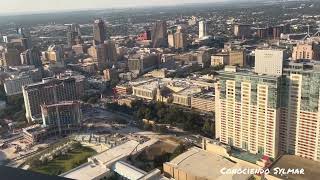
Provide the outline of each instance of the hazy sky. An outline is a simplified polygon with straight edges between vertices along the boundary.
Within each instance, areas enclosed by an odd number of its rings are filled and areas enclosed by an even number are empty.
[[[194,3],[217,2],[222,2],[227,0],[0,0],[1,4],[1,13],[11,13],[37,11],[50,11],[59,10],[82,9],[105,8],[133,7],[142,6],[170,5],[180,4],[187,3]]]

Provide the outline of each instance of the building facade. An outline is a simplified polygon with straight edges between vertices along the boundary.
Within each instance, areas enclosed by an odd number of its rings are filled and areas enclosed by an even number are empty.
[[[23,93],[25,105],[26,113],[26,117],[29,122],[40,118],[41,114],[41,105],[45,104],[48,105],[57,103],[61,101],[71,101],[79,99],[77,93],[76,78],[48,78],[41,81],[43,82],[31,84],[23,87]]]
[[[279,90],[281,86],[281,80],[279,76],[258,75],[246,72],[224,72],[220,74],[220,80],[216,87],[215,97],[216,105],[216,133],[216,138],[219,138],[221,142],[250,152],[256,154],[266,155],[273,158],[277,157],[279,152],[279,133],[280,111],[280,95]]]
[[[255,72],[259,74],[276,75],[282,75],[283,64],[286,57],[285,55],[285,51],[284,50],[268,49],[256,49],[255,52]]]

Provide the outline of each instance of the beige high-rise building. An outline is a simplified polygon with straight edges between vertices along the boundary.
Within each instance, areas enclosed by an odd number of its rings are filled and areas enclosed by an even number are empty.
[[[98,44],[100,45],[95,45],[90,47],[88,50],[88,54],[93,58],[93,62],[97,65],[99,69],[103,69],[107,64],[106,50],[106,46],[105,48],[104,44]]]
[[[216,86],[216,138],[219,138],[222,143],[228,144],[256,154],[260,154],[275,158],[280,154],[290,154],[317,161],[320,161],[320,145],[319,147],[320,135],[319,131],[320,125],[320,95],[319,93],[320,85],[319,81],[320,77],[320,65],[316,63],[303,63],[285,62],[282,76],[266,75],[259,75],[246,72],[226,72],[220,73],[220,79]]]
[[[185,33],[181,32],[176,32],[174,35],[174,45],[175,49],[182,49],[186,47],[186,37]]]
[[[263,75],[258,75],[246,72],[221,72],[219,82],[216,86],[215,98],[216,104],[215,113],[216,111],[216,138],[219,138],[222,143],[242,149],[252,153],[266,155],[273,158],[278,157],[279,147],[279,132],[280,110],[278,89],[280,85],[280,77]]]
[[[320,60],[320,48],[318,44],[312,43],[299,43],[293,48],[292,59],[295,60],[305,59],[312,60]]]
[[[168,34],[168,44],[170,48],[175,47],[175,43],[174,45],[175,41],[174,34]]]

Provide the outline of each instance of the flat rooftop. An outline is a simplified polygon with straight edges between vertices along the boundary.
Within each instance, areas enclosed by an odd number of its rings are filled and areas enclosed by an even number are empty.
[[[89,162],[87,163],[86,163],[65,173],[61,174],[60,176],[67,178],[81,180],[92,180],[93,178],[101,176],[110,172],[110,169],[106,168],[106,166],[102,165],[97,165],[90,162]]]
[[[304,170],[304,174],[300,175],[295,174],[283,175],[285,176],[278,175],[274,175],[274,176],[282,179],[293,180],[314,180],[319,178],[320,176],[320,170],[319,172],[320,166],[320,162],[316,162],[316,161],[303,158],[298,156],[292,155],[283,155],[279,160],[274,163],[271,168],[272,169],[276,168],[276,167],[288,169],[299,169],[299,171],[302,167]],[[272,171],[271,169],[271,174],[273,174]]]
[[[222,156],[208,152],[199,148],[195,147],[193,147],[186,152],[173,159],[172,161],[168,162],[167,163],[178,169],[191,174],[194,176],[201,177],[205,179],[236,179],[241,177],[239,176],[243,177],[243,175],[229,175],[231,176],[224,175],[220,172],[222,168],[241,168],[241,165],[237,163],[231,161]],[[245,179],[251,176],[249,175],[244,175],[247,176]]]

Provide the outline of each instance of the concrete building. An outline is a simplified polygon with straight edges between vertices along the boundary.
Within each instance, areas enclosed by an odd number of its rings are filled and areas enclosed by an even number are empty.
[[[104,42],[107,38],[106,32],[105,25],[104,21],[102,19],[98,19],[94,21],[93,28],[93,33],[94,45],[96,45],[103,44]]]
[[[166,21],[158,21],[154,23],[152,30],[152,38],[151,36],[152,42],[152,47],[154,48],[165,47],[169,46],[168,45],[167,37],[168,39],[167,30],[167,25]]]
[[[175,47],[175,43],[174,34],[170,33],[172,34],[168,34],[168,46],[171,48]]]
[[[234,66],[238,65],[238,66],[242,67],[246,65],[245,63],[246,59],[246,55],[244,50],[232,50],[230,51],[229,52],[229,61],[228,65]]]
[[[132,140],[126,142],[122,144],[107,150],[100,153],[95,156],[88,158],[88,162],[81,165],[71,170],[60,175],[61,176],[67,178],[81,180],[94,180],[107,179],[114,173],[120,176],[120,178],[126,179],[137,180],[148,180],[161,179],[165,180],[167,179],[161,176],[161,171],[156,169],[150,172],[146,172],[131,165],[125,162],[127,158],[131,156],[139,153],[150,146],[157,142],[159,140],[153,139],[148,141],[140,144],[139,142]]]
[[[292,59],[295,60],[307,60],[305,59],[312,60],[320,60],[320,47],[318,44],[312,43],[308,43],[304,42],[306,43],[299,43],[294,47],[293,48]]]
[[[255,52],[255,72],[259,74],[276,75],[281,75],[284,61],[286,58],[286,54],[284,50],[269,49],[263,50],[265,49],[256,49]]]
[[[43,53],[45,54],[44,55],[45,59],[49,61],[60,62],[62,61],[64,57],[63,52],[63,48],[61,46],[57,45],[52,45],[50,46],[49,46],[47,51]]]
[[[36,67],[42,67],[41,54],[41,52],[35,47],[31,48],[33,49],[29,49],[25,51],[20,54],[21,64],[24,65],[34,65]]]
[[[159,63],[159,57],[155,54],[136,54],[129,56],[128,63],[128,65],[129,71],[133,72],[137,74],[142,74],[152,70],[158,67]]]
[[[246,24],[235,24],[234,27],[234,36],[241,38],[247,38],[251,36],[251,26]]]
[[[115,81],[117,82],[119,79],[117,70],[112,68],[113,69],[105,69],[103,72],[104,76],[103,74],[103,79],[107,81],[112,81],[110,80]]]
[[[88,49],[88,53],[92,58],[94,63],[97,65],[98,69],[102,69],[106,67],[107,65],[107,55],[106,48],[104,44],[100,44],[92,46]]]
[[[266,155],[273,158],[277,157],[279,153],[279,142],[280,104],[280,96],[281,80],[280,76],[258,75],[246,71],[244,72],[221,72],[219,82],[216,87],[215,96],[216,105],[215,109],[216,131],[216,138],[219,138],[222,143],[242,149],[254,154],[259,154]]]
[[[80,107],[80,102],[74,101],[64,101],[56,104],[52,104],[48,105],[44,104],[41,105],[41,111],[43,123],[44,128],[45,127],[57,127],[59,131],[59,134],[69,134],[61,131],[68,131],[68,126],[75,125],[79,125],[81,121],[82,117],[82,115]]]
[[[207,37],[207,25],[205,21],[200,21],[199,24],[199,39],[201,39],[205,37],[206,35]]]
[[[32,78],[29,76],[14,76],[5,80],[4,85],[5,91],[7,95],[7,96],[11,96],[15,95],[22,94],[22,87],[26,85],[32,84],[33,82]]]
[[[82,40],[81,39],[81,35],[80,28],[79,24],[70,24],[69,26],[68,24],[67,37],[68,47],[70,48],[75,45],[80,44]]]
[[[61,101],[71,101],[79,99],[77,91],[76,80],[75,78],[48,78],[42,80],[44,81],[37,83],[31,84],[23,87],[23,93],[26,111],[26,117],[29,122],[40,118],[41,114],[41,105],[46,104],[46,105],[55,104]]]
[[[201,179],[206,180],[204,179],[211,180],[226,180],[239,179],[248,180],[252,175],[249,174],[245,175],[233,174],[229,175],[220,173],[222,168],[231,169],[246,168],[246,166],[229,160],[223,156],[216,154],[210,152],[196,147],[193,147],[178,156],[171,161],[163,164],[164,175],[167,177],[172,178],[176,180],[196,180]]]
[[[229,60],[230,58],[229,54],[225,53],[220,53],[216,54],[212,56],[211,57],[211,66],[224,65],[225,65],[229,64]]]
[[[14,66],[18,66],[21,65],[20,54],[19,50],[12,45],[12,46],[7,44],[7,46],[1,56],[1,58],[0,65],[4,67]]]
[[[280,147],[281,151],[290,154],[317,161],[320,161],[320,149],[318,145],[320,138],[318,131],[319,131],[319,127],[320,97],[318,91],[320,87],[319,78],[320,80],[320,64],[317,62],[306,63],[302,62],[300,63],[286,62],[284,68],[285,79],[283,81],[284,87],[281,89],[283,97],[282,99],[283,107],[281,110],[281,118],[279,133],[280,131]]]
[[[191,97],[191,108],[193,108],[202,111],[210,112],[214,112],[215,110],[215,99],[214,92],[210,92],[204,93],[206,92],[203,92],[196,94]],[[212,91],[214,91],[213,89]]]

